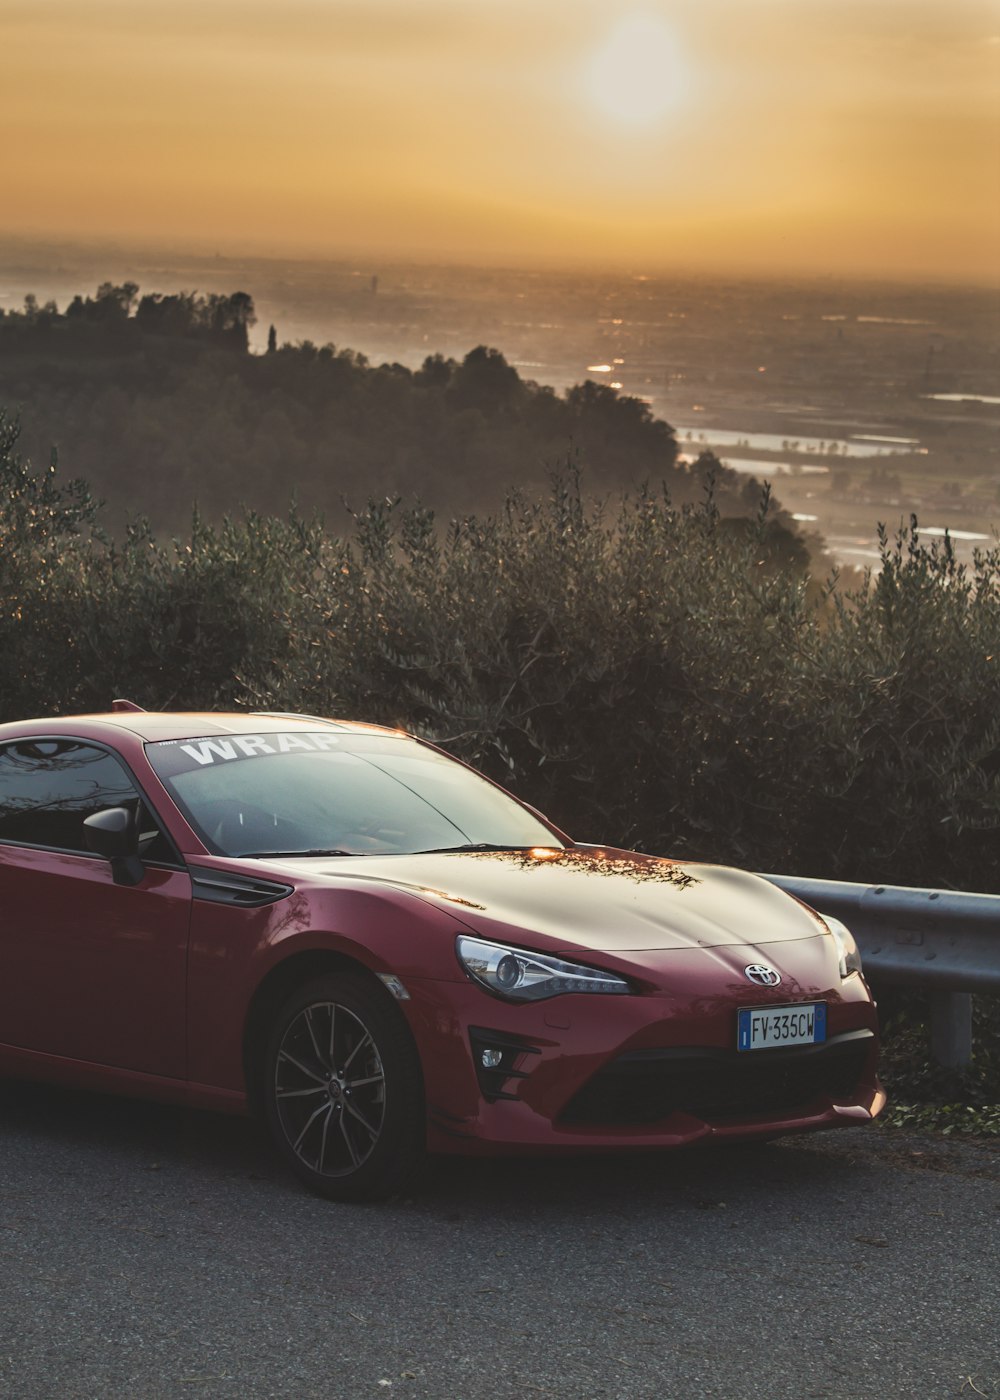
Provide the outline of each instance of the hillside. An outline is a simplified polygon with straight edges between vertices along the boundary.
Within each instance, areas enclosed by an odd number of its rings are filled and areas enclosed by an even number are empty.
[[[109,506],[106,518],[115,529],[136,512],[147,515],[156,529],[178,529],[186,523],[193,501],[213,520],[240,504],[265,512],[282,512],[293,495],[301,508],[336,515],[344,498],[358,506],[374,494],[419,498],[444,516],[499,508],[508,489],[546,490],[552,471],[571,462],[582,469],[589,492],[614,495],[648,481],[664,484],[676,505],[701,501],[711,472],[722,515],[753,516],[760,503],[760,486],[727,470],[708,454],[692,466],[679,462],[676,434],[641,401],[589,380],[560,393],[521,377],[499,351],[479,345],[459,360],[431,354],[417,371],[395,363],[375,366],[351,350],[310,343],[280,344],[272,327],[267,354],[251,353],[248,332],[256,319],[250,295],[140,294],[134,283],[104,283],[92,298],[77,297],[63,310],[28,297],[21,312],[0,313],[0,403],[20,414],[23,451],[36,462],[47,461],[54,448],[67,475],[84,477]]]

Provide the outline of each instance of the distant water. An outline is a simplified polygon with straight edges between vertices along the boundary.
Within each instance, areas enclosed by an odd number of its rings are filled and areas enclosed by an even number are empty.
[[[728,453],[722,453],[719,458],[726,466],[740,474],[755,475],[761,478],[771,478],[778,475],[827,476],[831,470],[828,465],[812,464],[799,465],[787,462],[733,456]],[[686,460],[693,460],[695,455],[690,452],[690,444],[680,443]]]
[[[928,399],[947,402],[975,402],[993,405],[1000,405],[1000,397],[982,395],[970,393],[936,393],[923,396]]]
[[[749,433],[734,429],[699,426],[676,426],[676,432],[680,446],[687,449],[692,443],[713,447],[733,446],[746,449],[770,452],[785,452],[792,451],[834,456],[861,458],[891,456],[906,452],[922,452],[917,439],[907,439],[858,436],[855,440],[839,439],[826,439],[810,436],[792,438],[774,433]]]
[[[993,537],[987,534],[940,526],[926,526],[920,525],[920,534],[935,537],[943,537],[947,534],[953,540],[974,543],[989,543]]]
[[[847,564],[875,568],[880,562],[881,558],[874,532],[867,536],[834,530],[825,534],[825,543],[831,555]],[[926,526],[920,525],[919,533],[922,538],[941,539],[947,534],[956,545],[959,558],[969,562],[975,548],[989,546],[996,543],[992,535],[937,525]],[[818,521],[816,516],[796,514],[792,517],[804,523]]]

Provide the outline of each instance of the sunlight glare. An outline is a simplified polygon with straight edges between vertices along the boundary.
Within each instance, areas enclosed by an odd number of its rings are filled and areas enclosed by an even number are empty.
[[[642,127],[653,125],[677,107],[687,94],[688,80],[682,55],[673,30],[661,17],[651,14],[635,13],[620,20],[586,66],[584,77],[588,97],[603,115],[623,126]]]

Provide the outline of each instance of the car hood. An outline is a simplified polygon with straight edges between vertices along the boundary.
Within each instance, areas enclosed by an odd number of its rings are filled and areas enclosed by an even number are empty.
[[[337,858],[335,862],[316,862],[310,872],[339,885],[342,881],[382,884],[405,890],[442,907],[473,929],[479,924],[493,937],[496,922],[593,950],[611,953],[741,945],[756,947],[809,937],[821,931],[816,920],[801,904],[761,877],[728,867],[679,862],[608,848],[572,848],[565,850],[506,851]]]

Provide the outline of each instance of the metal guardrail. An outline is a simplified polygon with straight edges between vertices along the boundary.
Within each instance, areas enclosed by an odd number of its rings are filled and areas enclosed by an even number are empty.
[[[1000,896],[883,885],[869,885],[769,874],[768,880],[821,912],[840,919],[853,933],[862,954],[865,975],[874,985],[911,986],[927,993],[931,1004],[932,1056],[943,1065],[956,1068],[969,1062],[972,1052],[972,992],[1000,993]]]

